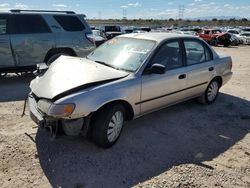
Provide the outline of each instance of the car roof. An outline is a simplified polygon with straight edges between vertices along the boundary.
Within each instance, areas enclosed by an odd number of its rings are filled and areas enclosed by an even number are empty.
[[[160,42],[166,39],[177,38],[183,37],[188,38],[196,38],[198,37],[183,34],[169,33],[150,32],[145,32],[147,33],[134,33],[117,36],[120,37],[133,38],[140,39],[151,40],[155,41]]]

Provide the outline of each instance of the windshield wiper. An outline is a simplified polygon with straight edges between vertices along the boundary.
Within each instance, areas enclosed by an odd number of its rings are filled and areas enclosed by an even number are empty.
[[[95,62],[100,63],[98,64],[102,64],[109,67],[114,68],[114,69],[123,71],[128,72],[133,72],[126,69],[117,67],[116,67],[105,62],[96,60]]]
[[[114,66],[102,61],[96,61],[98,60],[94,61],[100,64],[103,64],[104,65],[112,68],[120,70],[118,68]]]

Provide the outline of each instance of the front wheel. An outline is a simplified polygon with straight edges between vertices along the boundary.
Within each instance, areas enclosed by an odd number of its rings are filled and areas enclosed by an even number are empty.
[[[97,112],[94,118],[93,123],[92,138],[96,144],[102,147],[107,148],[112,146],[118,139],[121,133],[125,119],[125,108],[121,105],[116,105],[112,106],[109,106],[105,107]]]
[[[204,94],[198,98],[201,103],[204,104],[212,104],[216,99],[218,95],[220,86],[219,82],[215,79],[211,81],[208,86]]]

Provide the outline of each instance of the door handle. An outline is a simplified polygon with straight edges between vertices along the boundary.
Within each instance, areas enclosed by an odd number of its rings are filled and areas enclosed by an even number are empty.
[[[180,74],[178,78],[181,79],[185,79],[186,78],[186,74],[181,74],[181,76]]]
[[[214,67],[211,67],[207,70],[212,71],[214,70]]]

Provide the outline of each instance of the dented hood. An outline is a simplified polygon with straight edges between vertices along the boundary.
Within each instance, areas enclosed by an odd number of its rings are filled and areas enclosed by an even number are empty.
[[[95,62],[87,59],[83,58],[64,56],[60,56],[49,68],[44,75],[36,77],[35,79],[31,81],[30,87],[32,91],[37,97],[41,98],[52,99],[61,94],[67,92],[76,88],[81,88],[81,86],[87,86],[91,87],[91,84],[95,85],[97,83],[102,83],[105,81],[110,81],[122,78],[128,75],[126,72],[118,70],[112,68]]]

